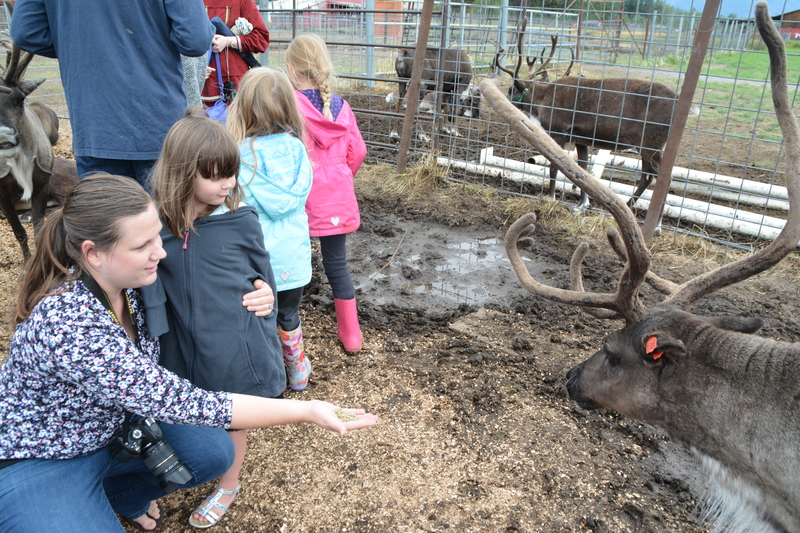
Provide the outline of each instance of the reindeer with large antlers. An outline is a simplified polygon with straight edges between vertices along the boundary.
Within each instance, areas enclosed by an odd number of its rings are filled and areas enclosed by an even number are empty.
[[[656,175],[668,136],[677,94],[664,84],[638,79],[619,78],[599,79],[566,75],[548,82],[547,68],[556,50],[557,37],[553,37],[550,55],[546,60],[542,57],[540,66],[534,69],[535,60],[528,62],[529,72],[526,78],[519,78],[523,56],[523,43],[527,22],[527,16],[524,10],[518,25],[518,58],[514,71],[500,66],[500,58],[505,51],[498,48],[493,64],[513,78],[507,96],[517,107],[539,122],[561,148],[572,144],[576,146],[580,167],[587,169],[590,147],[613,150],[634,149],[639,152],[642,162],[642,171],[639,183],[629,202],[631,208]],[[551,165],[548,195],[554,199],[557,169]],[[588,197],[583,192],[580,202],[574,209],[581,210],[588,206]],[[697,108],[693,107],[691,112],[698,114]]]
[[[29,104],[26,99],[45,79],[28,80],[22,78],[34,54],[19,50],[8,38],[3,44],[7,49],[5,69],[0,80],[0,209],[10,225],[25,257],[29,256],[28,237],[15,209],[15,200],[26,201],[30,199],[33,225],[36,232],[44,217],[47,205],[50,180],[54,160],[52,145],[58,137],[58,119],[52,111],[41,103]],[[7,0],[6,6],[11,12],[12,6]]]
[[[785,226],[776,240],[760,252],[679,285],[661,278],[650,271],[651,255],[632,214],[616,195],[575,164],[565,152],[488,82],[482,87],[484,96],[509,124],[539,150],[572,181],[612,214],[620,229],[608,229],[609,243],[626,264],[615,294],[600,294],[584,291],[580,266],[589,246],[584,243],[574,253],[570,268],[572,290],[553,288],[535,281],[524,266],[518,247],[531,235],[535,214],[524,215],[512,225],[506,236],[506,249],[514,269],[526,290],[553,301],[579,306],[597,318],[624,318],[626,327],[611,334],[597,353],[567,373],[567,392],[582,408],[609,408],[630,417],[665,428],[672,438],[687,445],[710,476],[709,513],[726,532],[800,533],[800,343],[779,342],[752,335],[763,324],[759,318],[701,317],[686,310],[692,303],[717,290],[769,269],[797,247],[800,236],[800,129],[791,108],[786,77],[787,65],[783,42],[768,13],[767,3],[761,1],[756,8],[756,23],[770,55],[773,102],[786,145],[786,179],[791,209]],[[639,289],[644,282],[667,296],[663,302],[648,310],[639,298]]]

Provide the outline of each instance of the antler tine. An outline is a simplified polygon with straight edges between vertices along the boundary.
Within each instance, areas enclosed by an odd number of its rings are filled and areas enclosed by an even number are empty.
[[[26,51],[21,51],[19,61],[15,75],[16,82],[19,82],[22,78],[27,69],[28,66],[34,57],[34,54]]]
[[[518,22],[519,26],[520,26],[517,46],[518,50],[518,58],[517,62],[512,78],[517,80],[524,56],[523,51],[523,44],[525,31],[527,27],[527,12],[523,8],[521,18]]]
[[[528,214],[513,224],[506,237],[506,249],[515,271],[527,290],[551,300],[583,307],[599,308],[613,310],[631,325],[643,317],[646,311],[638,296],[638,291],[648,272],[651,255],[645,244],[643,237],[632,213],[618,196],[585,171],[538,126],[534,125],[525,114],[514,107],[490,81],[484,80],[480,85],[483,96],[513,130],[522,136],[583,191],[612,214],[622,232],[622,238],[628,259],[615,294],[601,294],[559,289],[544,286],[532,279],[519,256],[516,244],[520,232],[534,221]]]
[[[537,59],[537,57],[527,57],[526,59],[526,63],[528,67],[528,77],[530,80],[532,71]],[[542,56],[544,53],[545,49],[542,50]]]
[[[570,47],[571,61],[569,65],[565,71],[564,76],[569,76],[575,60],[575,51],[573,47]]]
[[[498,49],[491,65],[490,66],[490,71],[492,71],[495,67],[499,69],[509,75],[513,78],[514,75],[512,71],[500,65],[500,59],[506,52],[504,48],[497,42],[490,39],[489,41],[497,46]]]
[[[549,64],[553,58],[558,40],[558,35],[551,35],[551,49],[547,60],[543,60],[544,52],[544,48],[542,52],[541,66],[535,70],[531,78],[535,78],[535,77],[543,72],[546,72],[546,68]]]
[[[616,304],[614,295],[596,294],[561,289],[545,285],[535,280],[530,274],[524,264],[519,252],[518,241],[525,238],[533,231],[536,218],[535,213],[527,213],[514,222],[507,232],[505,238],[506,251],[513,268],[524,288],[534,294],[556,302],[585,307],[596,307],[616,310]],[[499,89],[496,94],[500,95]]]
[[[784,228],[771,244],[755,254],[688,281],[676,289],[665,301],[686,308],[697,300],[721,288],[731,285],[765,270],[771,267],[796,248],[800,239],[800,127],[792,111],[787,82],[787,63],[783,41],[769,15],[767,3],[762,1],[756,5],[755,14],[756,25],[767,48],[770,58],[770,68],[773,103],[786,146],[786,169],[785,176],[790,209]]]
[[[652,271],[648,271],[644,281],[658,291],[668,295],[678,288],[678,284],[655,275]],[[627,254],[618,230],[612,226],[607,228],[606,232],[608,241],[612,249],[623,262],[627,262]]]
[[[11,40],[9,32],[3,32],[2,36],[4,41],[3,46],[7,48],[10,42],[10,53],[7,57],[6,66],[2,79],[8,84],[17,85],[22,78],[27,68],[34,56],[34,54],[19,49]],[[3,4],[6,14],[7,20],[11,19],[13,13],[14,5],[10,0],[4,0]]]
[[[570,264],[570,279],[572,291],[585,292],[583,284],[582,271],[582,262],[589,250],[589,244],[583,241],[576,249],[572,257]],[[612,319],[623,318],[617,312],[606,309],[582,308],[582,311],[596,318],[607,319]]]
[[[9,84],[16,84],[20,78],[16,76],[16,75],[20,61],[21,50],[12,44],[10,53],[7,57],[6,67],[3,76],[3,81]]]
[[[9,56],[7,58],[6,68],[3,74],[3,81],[10,85],[18,85],[27,68],[34,56],[34,54],[22,50],[17,47],[12,42]]]

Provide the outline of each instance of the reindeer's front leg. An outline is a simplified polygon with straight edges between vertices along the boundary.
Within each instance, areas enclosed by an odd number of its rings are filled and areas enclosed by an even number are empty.
[[[395,113],[399,114],[403,107],[403,103],[407,92],[408,83],[403,81],[398,81],[398,97],[395,102]],[[391,141],[399,142],[400,136],[397,130],[398,119],[394,118],[392,122],[392,128],[389,135],[390,142]],[[389,97],[387,97],[387,102],[389,102]]]
[[[588,172],[589,151],[589,147],[586,145],[577,144],[576,146],[578,157],[578,164],[584,171]],[[589,198],[585,192],[581,191],[581,196],[580,201],[576,206],[572,208],[572,212],[584,211],[589,205]]]
[[[641,151],[642,170],[640,175],[639,184],[632,197],[628,202],[628,205],[631,209],[636,202],[653,181],[657,174],[657,168],[661,158],[661,152],[659,151],[643,148]]]
[[[456,106],[454,93],[447,93],[447,104],[448,108],[446,112],[443,109],[443,114],[446,116],[447,124],[443,126],[442,131],[447,134],[456,137],[461,137],[456,124]]]

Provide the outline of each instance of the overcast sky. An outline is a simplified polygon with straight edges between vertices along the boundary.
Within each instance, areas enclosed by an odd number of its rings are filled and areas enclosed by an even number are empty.
[[[732,13],[736,14],[740,18],[752,18],[756,0],[721,0],[720,12],[722,16],[727,16]],[[769,0],[770,12],[772,16],[800,9],[800,0]],[[699,12],[703,12],[704,0],[664,0],[668,4],[688,11],[693,7]]]

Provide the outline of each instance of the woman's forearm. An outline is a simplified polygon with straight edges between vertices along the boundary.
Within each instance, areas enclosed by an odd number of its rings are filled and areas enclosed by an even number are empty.
[[[309,402],[285,399],[274,399],[238,394],[232,394],[233,406],[233,412],[231,424],[231,429],[252,429],[292,423],[311,422],[309,411]]]
[[[316,400],[305,401],[282,399],[273,399],[237,394],[232,394],[233,411],[230,429],[252,429],[285,424],[308,422],[343,435],[348,431],[374,426],[380,421],[377,416],[366,412],[362,409],[340,409],[335,405],[327,402]],[[348,419],[343,421],[340,417]]]

